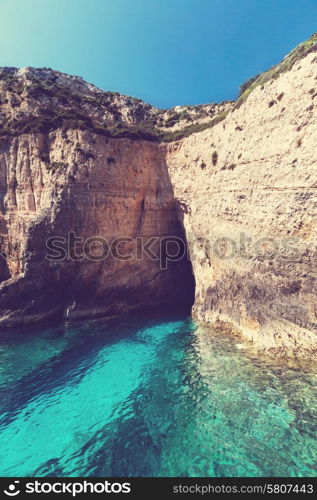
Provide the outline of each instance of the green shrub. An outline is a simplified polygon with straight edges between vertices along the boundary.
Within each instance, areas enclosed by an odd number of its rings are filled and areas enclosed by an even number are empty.
[[[238,108],[245,102],[250,94],[257,86],[261,85],[261,88],[268,81],[277,79],[282,74],[292,69],[296,62],[307,56],[311,52],[317,51],[317,33],[315,33],[306,41],[300,44],[287,56],[283,59],[281,63],[277,64],[267,71],[250,79],[240,87],[240,93],[236,102],[235,107]]]
[[[191,135],[194,133],[200,132],[205,130],[211,128],[225,119],[229,112],[230,111],[226,111],[217,115],[210,121],[198,124],[190,125],[182,129],[171,132],[162,132],[158,133],[158,138],[164,142],[170,142],[182,139]]]

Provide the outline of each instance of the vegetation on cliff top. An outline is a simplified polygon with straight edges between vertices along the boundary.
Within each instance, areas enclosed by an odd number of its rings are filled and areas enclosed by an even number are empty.
[[[114,126],[106,126],[96,123],[88,116],[79,113],[60,111],[48,110],[40,116],[28,116],[18,120],[14,119],[6,124],[6,126],[0,126],[0,136],[16,136],[21,134],[34,133],[48,133],[60,128],[65,131],[71,129],[87,130],[97,134],[112,138],[125,138],[158,142],[169,142],[176,141],[189,136],[195,133],[203,131],[214,126],[218,123],[225,119],[229,111],[216,115],[212,120],[203,123],[190,125],[182,129],[169,132],[160,131],[145,124],[137,126],[129,127],[123,125],[119,123]]]
[[[158,140],[157,136],[145,127],[125,127],[120,124],[112,127],[107,127],[100,124],[94,124],[90,117],[79,113],[71,113],[48,110],[50,111],[39,116],[28,116],[22,119],[9,121],[6,126],[0,126],[0,136],[16,136],[21,134],[34,133],[48,133],[58,129],[66,130],[71,129],[87,130],[100,135],[115,138],[128,138],[133,139],[154,141]]]
[[[86,94],[59,82],[58,73],[44,68],[49,72],[49,78],[31,76],[31,82],[27,85],[23,84],[14,74],[14,68],[4,68],[0,73],[3,92],[1,104],[7,104],[9,95],[11,108],[18,107],[23,98],[34,99],[39,105],[39,111],[32,113],[21,112],[0,122],[0,136],[13,136],[26,133],[50,132],[59,128],[64,130],[71,129],[89,130],[94,133],[114,138],[124,138],[161,142],[170,142],[179,140],[212,127],[226,118],[230,108],[217,112],[207,120],[199,105],[195,111],[196,122],[191,124],[192,118],[187,109],[178,111],[174,109],[165,110],[168,116],[164,118],[159,114],[151,113],[152,107],[139,99],[123,96],[118,93],[97,90]],[[267,71],[250,79],[241,86],[239,96],[233,109],[238,108],[245,102],[253,90],[269,81],[277,78],[283,73],[292,69],[295,63],[313,51],[317,51],[317,32],[312,37],[298,46],[278,64]],[[129,108],[132,117],[136,119],[137,123],[129,124],[124,121],[120,104],[120,98],[124,99],[124,104]],[[180,119],[190,124],[176,130],[165,130],[176,125]],[[111,116],[111,120],[101,119],[99,113],[93,114],[91,110],[101,111]],[[201,112],[200,119],[206,119],[197,123]],[[67,77],[71,80],[76,77]]]
[[[122,95],[118,93],[102,91],[88,84],[77,77],[61,74],[47,68],[41,69],[30,69],[26,79],[18,77],[18,70],[14,68],[0,68],[0,79],[2,104],[8,104],[9,115],[3,114],[0,123],[0,136],[14,136],[26,133],[48,133],[59,128],[88,130],[108,137],[119,138],[126,138],[159,142],[168,142],[177,140],[213,126],[225,118],[230,103],[223,103],[223,106],[212,103],[208,105],[187,106],[183,109],[173,108],[169,110],[159,110],[138,99]],[[30,108],[19,108],[22,102],[30,104]],[[17,108],[18,112],[12,112],[12,108]]]
[[[251,78],[240,87],[240,93],[235,105],[238,109],[246,100],[252,91],[260,85],[264,85],[268,81],[276,79],[282,74],[291,70],[295,63],[312,52],[317,51],[317,33],[315,33],[306,41],[300,44],[278,64],[267,71],[257,75]]]

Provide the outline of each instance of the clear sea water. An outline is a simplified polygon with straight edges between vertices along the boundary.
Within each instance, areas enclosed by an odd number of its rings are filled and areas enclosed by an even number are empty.
[[[230,336],[195,324],[192,320],[180,318],[142,319],[133,317],[116,320],[89,322],[79,325],[66,325],[5,332],[0,335],[0,436],[0,475],[5,476],[300,476],[315,476],[317,471],[317,383],[317,367],[307,362],[281,362],[262,357],[246,345]]]

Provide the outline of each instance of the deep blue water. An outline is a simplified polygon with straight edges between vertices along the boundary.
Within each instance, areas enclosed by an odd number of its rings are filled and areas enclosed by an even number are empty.
[[[317,424],[317,368],[306,362],[280,362],[261,357],[248,347],[232,337],[195,324],[191,319],[148,320],[133,317],[119,320],[88,322],[79,326],[67,325],[6,332],[0,335],[0,430],[1,436],[0,459],[0,474],[4,476],[305,476],[316,476],[317,450],[316,432]]]

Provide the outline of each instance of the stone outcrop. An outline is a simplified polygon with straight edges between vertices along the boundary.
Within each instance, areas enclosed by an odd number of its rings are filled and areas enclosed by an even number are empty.
[[[317,168],[317,117],[316,113],[317,83],[317,64],[316,53],[312,52],[295,64],[290,71],[282,73],[279,77],[256,87],[245,102],[228,114],[225,120],[212,128],[166,147],[169,170],[176,198],[189,208],[184,215],[184,223],[191,251],[191,257],[196,283],[196,294],[193,312],[196,317],[207,322],[221,321],[232,324],[246,337],[265,349],[283,353],[315,353],[317,346],[316,264]]]
[[[248,82],[237,102],[160,111],[138,100],[102,91],[78,78],[47,70],[5,68],[0,71],[1,127],[0,135],[1,235],[1,326],[33,321],[57,315],[69,319],[121,313],[136,309],[183,305],[187,310],[193,304],[194,318],[207,322],[229,325],[267,351],[281,354],[312,355],[317,351],[316,260],[317,154],[316,149],[317,127],[316,107],[317,91],[317,37],[313,36],[289,55],[280,65]],[[112,255],[103,260],[69,259],[48,262],[46,242],[53,236],[67,237],[72,232],[86,241],[97,235],[111,242],[117,238],[131,238],[120,243],[120,252],[133,257],[123,261]],[[162,253],[161,240],[167,237],[184,238],[191,259],[169,260],[167,268],[148,254],[138,259],[139,238],[146,239],[159,237],[152,249]]]

